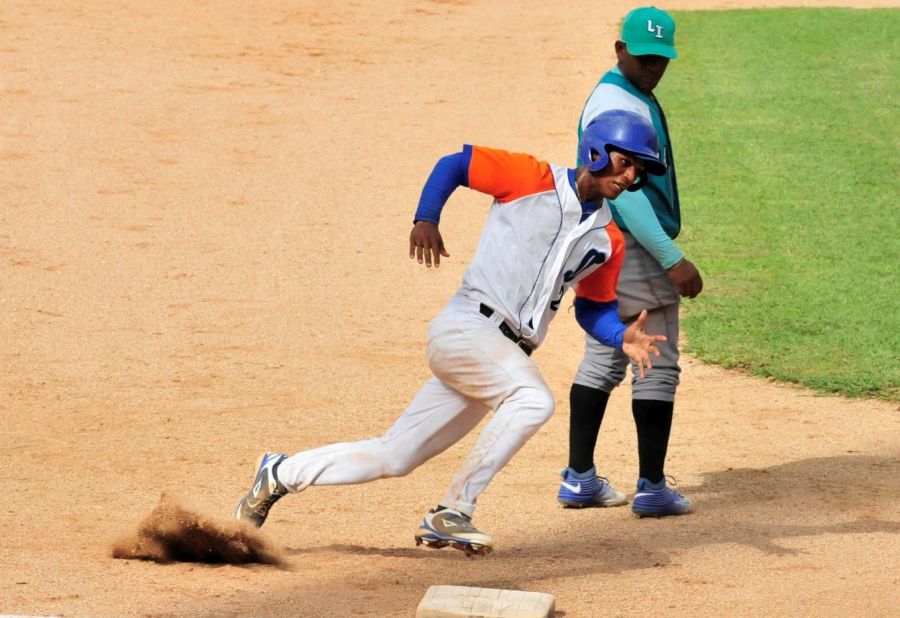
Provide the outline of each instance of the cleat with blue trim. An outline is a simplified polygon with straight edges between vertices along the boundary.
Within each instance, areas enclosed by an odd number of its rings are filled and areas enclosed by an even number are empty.
[[[640,517],[650,516],[659,517],[685,514],[692,510],[692,501],[669,488],[665,478],[657,483],[652,483],[647,479],[642,477],[638,480],[636,493],[632,502],[632,511]]]
[[[256,470],[257,470],[253,485],[250,490],[238,503],[235,512],[235,518],[248,523],[258,528],[263,525],[272,506],[282,497],[288,493],[287,489],[277,478],[277,467],[288,457],[282,454],[265,452],[258,460]]]
[[[593,467],[585,473],[577,473],[571,468],[567,468],[561,473],[562,481],[559,488],[557,500],[564,506],[573,508],[596,507],[608,507],[625,505],[628,501],[625,495],[611,487],[607,479],[596,475],[596,469]]]
[[[493,538],[477,530],[473,525],[469,516],[453,509],[439,507],[435,509],[430,509],[424,517],[421,525],[415,535],[416,546],[422,545],[432,548],[438,549],[449,546],[465,552],[467,556],[477,555],[482,556],[493,550]]]

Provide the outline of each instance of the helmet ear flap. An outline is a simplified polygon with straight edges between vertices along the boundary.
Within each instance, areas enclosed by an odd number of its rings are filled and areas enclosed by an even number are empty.
[[[583,162],[587,165],[588,169],[593,172],[597,172],[606,168],[610,161],[608,144],[601,144],[597,143],[588,147],[585,154],[586,158]]]

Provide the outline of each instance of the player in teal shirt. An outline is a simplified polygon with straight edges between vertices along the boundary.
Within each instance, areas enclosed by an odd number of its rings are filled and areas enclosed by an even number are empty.
[[[624,232],[630,232],[641,240],[641,245],[651,253],[663,267],[667,269],[677,264],[684,256],[673,241],[680,231],[681,224],[675,165],[666,119],[659,104],[651,93],[644,93],[625,77],[617,66],[603,76],[586,104],[581,121],[592,118],[605,109],[634,109],[649,117],[655,128],[660,141],[660,154],[669,167],[667,174],[660,176],[650,176],[640,192],[627,192],[611,202],[612,211],[617,224]],[[579,141],[583,129],[580,122],[578,129]]]
[[[661,353],[643,379],[632,379],[632,409],[638,436],[639,473],[632,511],[639,515],[662,516],[684,514],[692,509],[691,501],[667,486],[664,467],[673,416],[675,395],[680,373],[678,342],[680,297],[694,298],[701,292],[703,283],[699,272],[674,242],[681,229],[681,213],[673,152],[665,114],[652,93],[676,54],[674,44],[675,22],[667,12],[650,6],[632,11],[623,20],[621,39],[615,42],[618,65],[602,77],[587,100],[579,123],[579,133],[598,114],[615,108],[634,111],[649,119],[658,133],[661,157],[667,165],[666,175],[649,177],[639,190],[624,192],[611,203],[613,215],[624,236],[626,251],[617,289],[620,319],[628,323],[644,308],[649,308],[647,331],[666,335],[667,343],[659,345]],[[628,360],[615,350],[586,335],[585,353],[570,392],[570,432],[569,465],[563,472],[557,500],[570,507],[622,505],[627,502],[625,495],[613,488],[605,478],[598,476],[594,460],[594,449],[610,393],[625,378]]]

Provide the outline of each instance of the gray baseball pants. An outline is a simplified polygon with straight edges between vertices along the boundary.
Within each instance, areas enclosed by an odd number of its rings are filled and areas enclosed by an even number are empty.
[[[678,344],[680,295],[662,267],[628,232],[623,232],[626,249],[622,270],[616,290],[619,302],[619,315],[623,322],[630,323],[645,309],[649,311],[645,329],[648,334],[665,334],[667,342],[658,345],[662,356],[653,358],[653,368],[645,371],[645,378],[640,380],[635,367],[632,363],[632,398],[640,400],[674,401],[680,373]],[[575,383],[609,393],[624,380],[629,360],[622,351],[603,345],[591,336],[586,334],[585,354],[574,379]]]

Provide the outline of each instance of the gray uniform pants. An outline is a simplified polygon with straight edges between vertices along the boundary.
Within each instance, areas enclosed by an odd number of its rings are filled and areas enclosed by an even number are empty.
[[[619,316],[626,323],[633,321],[643,309],[649,310],[645,330],[649,334],[664,334],[668,342],[657,344],[662,356],[653,358],[653,368],[645,371],[645,379],[640,379],[632,366],[632,399],[646,400],[673,401],[679,380],[680,368],[678,364],[679,310],[680,297],[675,287],[660,264],[628,232],[623,232],[626,249],[622,270],[616,290],[619,302]],[[622,351],[603,345],[591,336],[586,334],[585,355],[578,369],[574,383],[610,392],[625,379],[628,358]]]

